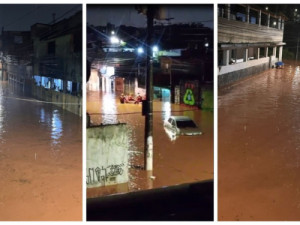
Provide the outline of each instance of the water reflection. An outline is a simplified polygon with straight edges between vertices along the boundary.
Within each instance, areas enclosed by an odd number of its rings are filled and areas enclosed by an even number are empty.
[[[163,88],[161,89],[162,103],[162,119],[164,120],[168,119],[171,115],[171,105],[170,100],[171,102],[170,90]]]
[[[108,93],[103,93],[102,104],[102,123],[105,124],[113,124],[118,123],[117,114],[117,109],[116,102],[115,98],[116,98],[115,94],[111,92],[106,92]]]
[[[45,112],[44,108],[41,108],[40,111],[40,121],[41,123],[45,123],[46,122],[45,117]]]
[[[171,105],[170,101],[164,101],[166,102],[162,102],[162,119],[164,120],[168,119],[171,115]]]
[[[62,128],[62,121],[61,121],[59,112],[57,109],[53,111],[52,118],[52,133],[51,131],[52,146],[57,146],[60,142],[59,138],[60,139],[61,138],[63,129]]]
[[[0,219],[9,220],[15,219],[23,221],[35,218],[38,220],[64,220],[71,215],[80,215],[82,210],[81,196],[82,194],[82,171],[81,164],[82,160],[81,141],[82,133],[81,118],[69,112],[63,110],[51,104],[46,104],[27,97],[23,95],[15,95],[11,92],[12,84],[0,81],[0,175],[0,186],[5,188],[0,190]],[[15,214],[16,208],[20,207],[23,209],[19,213]]]

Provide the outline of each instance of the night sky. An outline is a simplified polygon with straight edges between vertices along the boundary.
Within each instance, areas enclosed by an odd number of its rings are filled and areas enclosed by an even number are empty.
[[[146,16],[138,14],[133,5],[87,5],[87,24],[98,26],[98,25],[105,26],[108,22],[118,26],[123,24],[125,25],[129,25],[137,27],[146,27]],[[167,10],[167,18],[173,17],[175,19],[171,20],[172,24],[176,23],[197,22],[202,22],[206,26],[213,28],[213,5],[163,5]]]
[[[64,18],[67,18],[71,16],[82,9],[82,4],[73,5],[75,4],[0,4],[0,30],[4,25],[4,30],[11,31],[15,30],[16,31],[26,31],[30,30],[30,26],[36,23],[43,23],[48,24],[52,22],[53,18],[52,14],[55,13],[56,20],[58,21]]]

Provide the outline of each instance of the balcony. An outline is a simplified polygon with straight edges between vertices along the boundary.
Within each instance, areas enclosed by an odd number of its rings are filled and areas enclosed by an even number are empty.
[[[225,7],[221,4],[218,10],[218,39],[219,43],[277,43],[282,42],[283,36],[284,20],[280,16],[272,15],[270,13],[255,9],[246,5],[232,5]]]

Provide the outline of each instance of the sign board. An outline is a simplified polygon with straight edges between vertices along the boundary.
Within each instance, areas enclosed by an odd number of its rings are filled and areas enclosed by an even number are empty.
[[[195,80],[189,80],[185,81],[181,81],[180,84],[180,98],[182,102],[186,105],[193,106],[199,106],[200,102],[199,103],[200,97],[200,90],[199,81]]]

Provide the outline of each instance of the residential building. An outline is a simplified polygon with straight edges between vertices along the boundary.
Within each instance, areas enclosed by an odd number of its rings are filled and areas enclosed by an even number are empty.
[[[228,4],[218,4],[218,82],[219,86],[223,86],[243,78],[263,71],[273,67],[277,61],[282,61],[283,46],[286,44],[283,41],[284,24],[286,17],[282,14],[274,14],[263,8],[258,5],[242,5],[238,4],[234,5]]]

